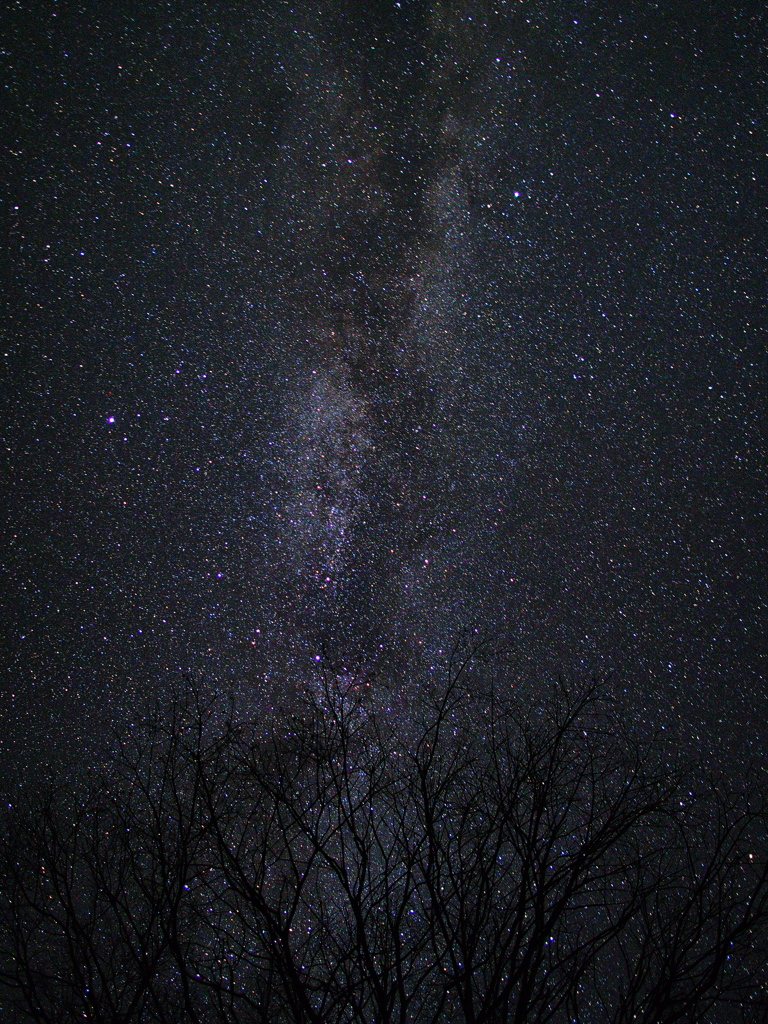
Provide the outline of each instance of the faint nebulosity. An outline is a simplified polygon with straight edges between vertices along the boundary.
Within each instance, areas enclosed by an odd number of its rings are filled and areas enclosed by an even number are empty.
[[[180,671],[194,671],[259,703],[300,680],[317,654],[394,673],[406,686],[464,626],[495,634],[507,645],[514,671],[528,677],[613,670],[649,722],[673,725],[714,748],[759,751],[765,740],[765,373],[766,22],[743,6],[565,2],[160,4],[141,9],[118,1],[35,4],[20,0],[3,17],[4,218],[7,239],[2,396],[3,762],[82,750]]]

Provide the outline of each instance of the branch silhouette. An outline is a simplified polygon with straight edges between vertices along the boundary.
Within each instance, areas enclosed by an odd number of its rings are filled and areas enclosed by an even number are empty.
[[[765,802],[745,782],[738,794],[669,766],[661,747],[635,739],[605,681],[552,688],[535,700],[520,696],[487,647],[469,638],[454,648],[440,680],[411,685],[407,710],[389,698],[384,683],[325,664],[283,719],[239,724],[192,680],[185,680],[167,705],[119,738],[113,759],[83,794],[53,790],[3,812],[0,852],[0,1006],[4,1020],[45,1022],[296,1022],[519,1024],[529,1022],[765,1020],[768,949],[768,870]]]

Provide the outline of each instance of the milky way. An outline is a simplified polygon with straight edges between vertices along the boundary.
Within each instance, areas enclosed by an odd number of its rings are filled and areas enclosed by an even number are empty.
[[[499,637],[526,678],[614,669],[648,722],[663,720],[714,746],[723,719],[734,749],[762,743],[764,588],[764,298],[765,96],[764,25],[744,14],[679,13],[641,4],[619,16],[609,4],[357,4],[167,7],[136,19],[116,2],[57,12],[21,3],[12,11],[5,69],[11,143],[5,177],[10,255],[2,422],[9,496],[3,530],[3,748],[9,755],[90,743],[184,670],[271,702],[305,675],[319,651],[345,665],[364,664],[407,683],[463,628],[478,628]]]

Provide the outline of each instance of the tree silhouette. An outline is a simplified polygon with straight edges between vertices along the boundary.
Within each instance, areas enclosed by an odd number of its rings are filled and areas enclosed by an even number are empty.
[[[411,685],[407,712],[363,677],[327,667],[286,715],[268,722],[238,724],[190,683],[162,710],[122,737],[101,776],[80,797],[56,792],[5,810],[2,822],[0,952],[0,1006],[6,1021],[207,1022],[535,1022],[765,1020],[768,901],[766,807],[745,782],[737,793],[670,767],[663,748],[636,740],[601,682],[524,700],[484,659],[482,644],[456,647],[440,684]]]

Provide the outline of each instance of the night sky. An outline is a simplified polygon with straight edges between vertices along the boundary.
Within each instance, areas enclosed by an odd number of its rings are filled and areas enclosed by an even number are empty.
[[[641,719],[674,727],[716,759],[726,752],[765,754],[766,726],[765,334],[768,27],[761,5],[706,3],[511,2],[129,3],[20,1],[2,4],[3,207],[1,641],[1,764],[45,764],[62,752],[81,756],[183,671],[232,687],[256,708],[301,683],[316,656],[377,671],[406,688],[465,627],[493,634],[507,647],[513,672],[532,680],[609,671],[631,695]]]

